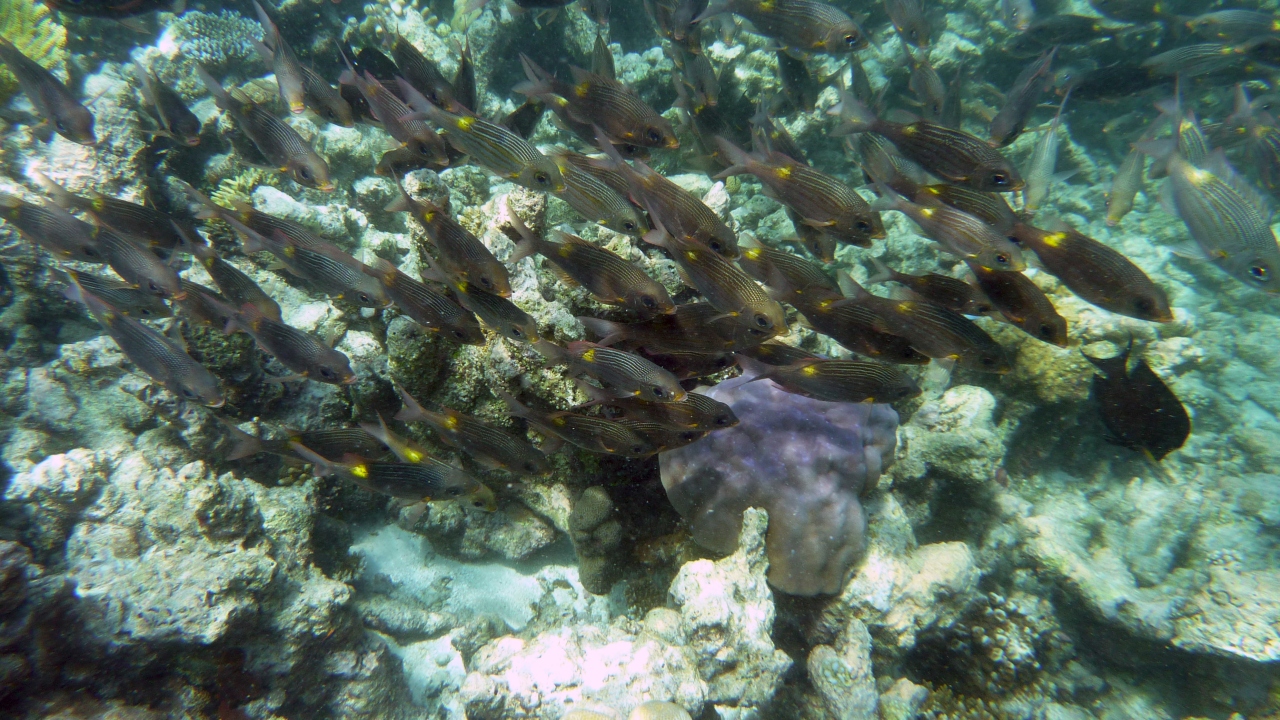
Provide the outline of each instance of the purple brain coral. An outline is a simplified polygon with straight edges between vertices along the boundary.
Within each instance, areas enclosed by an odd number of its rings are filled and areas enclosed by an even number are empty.
[[[728,553],[735,549],[744,509],[758,506],[768,511],[767,553],[770,561],[768,580],[775,588],[790,594],[809,596],[839,592],[848,571],[864,550],[866,520],[858,496],[875,485],[882,470],[893,461],[898,415],[889,405],[822,402],[783,391],[768,381],[748,382],[746,377],[720,383],[705,394],[730,406],[740,420],[739,426],[714,432],[696,443],[660,455],[661,477],[670,501],[691,527],[695,542],[713,551]]]

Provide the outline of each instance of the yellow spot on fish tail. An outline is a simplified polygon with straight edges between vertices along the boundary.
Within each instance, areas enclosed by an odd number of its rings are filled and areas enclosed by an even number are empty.
[[[562,426],[566,425],[566,420],[562,417],[556,417],[551,419],[552,423],[558,426]]]
[[[425,459],[425,455],[422,453],[412,449],[406,449],[404,452],[405,458],[407,462],[416,463],[420,463]]]
[[[351,467],[350,470],[351,474],[362,479],[367,479],[369,476],[369,469],[367,465],[359,464]]]
[[[915,302],[905,301],[907,302],[902,302],[897,305],[897,309],[902,312],[911,312],[915,307]]]
[[[453,416],[448,416],[443,424],[444,427],[451,430],[457,429],[459,425],[459,421],[457,417]]]
[[[296,255],[296,248],[292,246],[286,246],[283,251],[283,252],[287,257],[292,258]]]
[[[1067,239],[1067,234],[1059,232],[1057,233],[1053,233],[1046,235],[1043,241],[1045,245],[1052,247],[1058,247],[1063,241]]]
[[[435,211],[430,211],[430,210],[423,213],[423,219],[428,222],[433,222],[436,214]]]
[[[1213,256],[1219,259],[1224,260],[1229,258],[1229,254],[1224,250],[1219,249],[1213,252]]]
[[[762,250],[758,248],[750,248],[743,250],[743,254],[747,259],[752,260],[757,260],[760,256],[762,254]]]
[[[100,211],[104,208],[105,204],[104,199],[100,198],[96,198],[91,201],[91,207],[96,211]]]
[[[819,369],[817,365],[808,365],[801,370],[802,374],[811,377],[819,375]]]
[[[790,177],[792,173],[791,167],[783,167],[778,167],[775,171],[776,176],[781,179],[786,179]]]
[[[921,215],[927,219],[932,218],[936,211],[934,208],[922,208],[920,211]]]
[[[699,256],[696,251],[691,250],[685,252],[685,258],[691,262],[696,262]]]
[[[469,132],[474,124],[475,119],[471,117],[461,117],[455,122],[457,128],[465,132]]]
[[[595,362],[595,358],[596,352],[595,348],[592,348],[583,353],[582,358],[585,362]]]
[[[574,87],[574,93],[580,97],[585,97],[588,93],[591,87],[589,82],[584,82]]]
[[[913,125],[908,125],[903,127],[901,131],[904,135],[913,135],[917,133],[918,129]]]

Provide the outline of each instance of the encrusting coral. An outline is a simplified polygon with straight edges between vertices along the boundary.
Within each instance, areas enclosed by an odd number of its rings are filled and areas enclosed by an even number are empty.
[[[875,485],[884,466],[893,460],[898,414],[888,405],[828,403],[785,392],[767,381],[751,382],[746,376],[718,384],[705,394],[730,406],[741,421],[736,427],[722,430],[686,447],[661,454],[662,481],[673,506],[690,523],[695,541],[720,553],[734,550],[743,510],[753,506],[767,509],[771,519],[768,538],[769,582],[781,591],[802,596],[839,592],[847,572],[864,548],[866,520],[858,495]]]
[[[66,32],[63,26],[54,21],[45,5],[35,0],[4,0],[0,5],[0,36],[11,42],[25,55],[47,69],[55,69],[61,67],[65,59]],[[17,89],[17,80],[7,68],[0,66],[0,103],[4,103]]]

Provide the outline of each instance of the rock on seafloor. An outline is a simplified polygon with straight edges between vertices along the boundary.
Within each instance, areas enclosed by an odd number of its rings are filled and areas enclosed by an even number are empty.
[[[800,595],[839,592],[848,571],[863,550],[866,521],[858,496],[876,484],[882,470],[894,458],[897,413],[887,405],[821,402],[783,391],[769,381],[752,382],[745,376],[724,382],[706,391],[706,395],[730,406],[740,421],[737,426],[714,433],[690,445],[660,454],[662,477],[670,501],[691,526],[694,539],[703,546],[722,553],[734,548],[741,512],[755,505],[769,510],[771,520],[768,544],[771,584],[785,592]]]
[[[651,610],[641,622],[619,618],[610,623],[559,627],[526,640],[509,636],[496,639],[477,650],[461,693],[469,719],[490,720],[517,716],[553,720],[580,705],[598,703],[626,713],[648,699],[671,700],[697,717],[710,704],[723,716],[737,717],[766,705],[793,661],[775,647],[771,635],[775,618],[774,600],[765,578],[768,562],[765,550],[766,512],[750,508],[744,513],[738,550],[720,561],[700,560],[684,565],[671,585],[670,607]]]

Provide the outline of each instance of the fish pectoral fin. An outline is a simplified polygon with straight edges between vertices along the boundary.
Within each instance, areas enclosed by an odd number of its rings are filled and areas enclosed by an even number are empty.
[[[1199,245],[1193,241],[1187,240],[1172,246],[1170,249],[1172,253],[1180,257],[1193,260],[1212,260],[1208,253]]]

